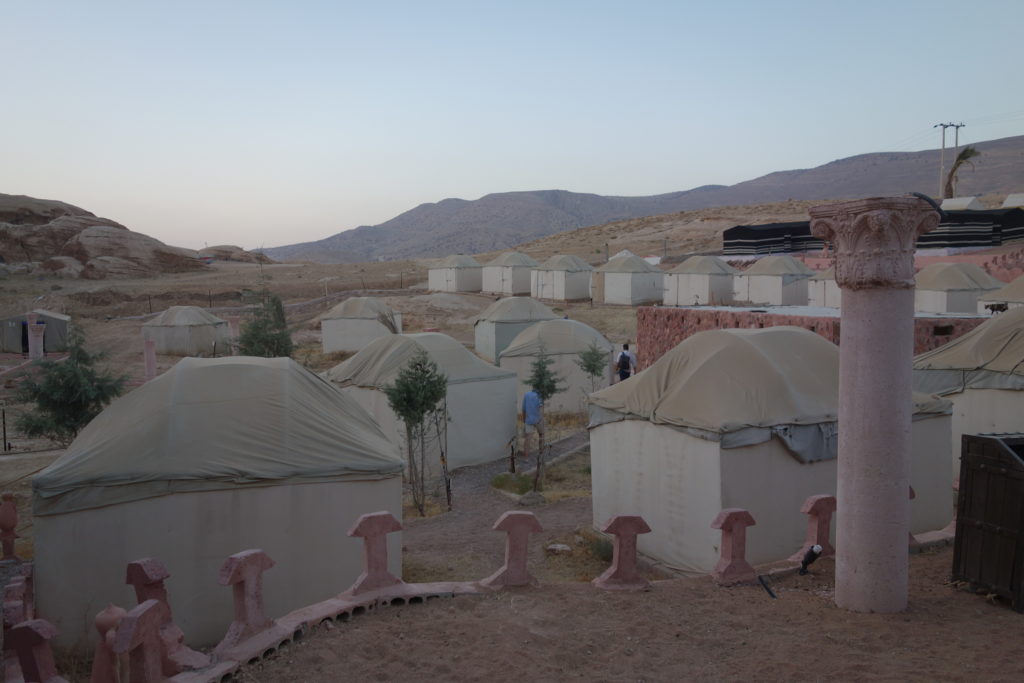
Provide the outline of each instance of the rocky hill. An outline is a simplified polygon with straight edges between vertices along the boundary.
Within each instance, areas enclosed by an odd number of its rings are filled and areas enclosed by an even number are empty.
[[[374,260],[443,256],[454,253],[480,253],[506,248],[559,232],[621,220],[707,208],[802,200],[815,200],[900,194],[913,191],[936,195],[939,149],[920,152],[865,154],[834,161],[817,168],[776,172],[731,186],[711,185],[673,193],[644,197],[614,197],[554,190],[492,194],[473,201],[450,199],[419,206],[377,226],[364,226],[317,241],[265,249],[264,253],[277,260],[305,260],[327,263],[365,262]],[[965,195],[1024,191],[1024,135],[974,144],[983,155],[961,173],[957,193]],[[947,167],[952,153],[947,151]]]

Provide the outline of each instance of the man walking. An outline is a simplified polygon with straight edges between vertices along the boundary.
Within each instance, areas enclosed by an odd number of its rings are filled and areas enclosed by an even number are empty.
[[[615,367],[620,381],[627,379],[636,371],[637,365],[636,356],[629,349],[629,344],[624,342],[622,350],[616,358]]]
[[[523,448],[522,452],[524,457],[529,458],[529,442],[531,434],[538,434],[538,448],[539,446],[539,439],[543,432],[543,409],[540,397],[532,388],[524,394],[521,408],[524,427],[523,438]]]

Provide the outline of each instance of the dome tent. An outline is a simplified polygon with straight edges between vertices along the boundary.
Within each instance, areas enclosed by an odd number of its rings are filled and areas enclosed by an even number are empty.
[[[453,255],[447,257],[434,266],[428,269],[428,287],[429,291],[448,292],[480,292],[482,283],[482,265],[469,255]]]
[[[142,329],[143,339],[156,341],[156,352],[160,354],[184,356],[213,356],[227,352],[230,334],[227,322],[196,306],[173,306],[162,312],[154,319],[143,324]]]
[[[1008,284],[997,290],[986,293],[980,296],[978,303],[978,313],[984,314],[989,312],[985,305],[998,304],[1005,304],[1007,308],[1015,308],[1024,306],[1024,275],[1016,278]]]
[[[227,555],[251,548],[263,548],[279,565],[264,577],[268,614],[280,614],[331,596],[361,572],[360,541],[345,536],[348,526],[361,514],[386,509],[400,517],[402,459],[371,416],[355,401],[289,358],[228,357],[215,359],[186,358],[165,373],[111,404],[81,432],[65,454],[33,479],[35,571],[39,609],[60,629],[59,643],[81,647],[95,635],[89,618],[110,602],[130,606],[132,597],[123,580],[126,563],[144,557],[159,557],[171,571],[170,597],[175,619],[196,645],[213,644],[223,635],[232,617],[231,595],[214,580]],[[282,562],[295,557],[318,558],[312,563]],[[388,538],[396,551],[401,540]]]
[[[654,531],[637,539],[640,551],[683,570],[705,573],[717,562],[720,535],[709,527],[712,520],[724,507],[748,508],[758,522],[758,532],[747,538],[747,559],[755,564],[785,559],[797,551],[804,539],[807,518],[798,511],[808,495],[835,494],[838,396],[838,347],[813,332],[792,326],[757,329],[704,331],[691,336],[635,377],[591,395],[590,430],[593,486],[592,496],[595,524],[619,514],[642,514]],[[947,401],[916,394],[912,441],[912,484],[918,496],[911,507],[911,526],[914,533],[944,527],[951,517],[952,493],[948,466],[950,406]]]
[[[549,307],[529,297],[505,297],[493,303],[478,315],[474,322],[475,351],[481,356],[491,362],[495,362],[501,353],[518,334],[536,322],[555,319],[558,317]]]
[[[595,380],[597,389],[603,388],[611,382],[613,345],[596,330],[578,320],[556,319],[535,323],[519,333],[499,356],[499,367],[515,371],[518,377],[517,406],[528,388],[526,382],[532,373],[532,365],[542,352],[554,362],[548,368],[560,378],[563,390],[553,396],[545,405],[546,412],[581,412],[586,410],[586,397],[593,391],[591,379],[577,364],[580,353],[595,345],[604,353],[606,360],[603,374]]]
[[[531,271],[539,265],[537,261],[526,255],[518,252],[506,252],[484,265],[482,271],[482,291],[492,293],[503,294],[509,296],[530,294]]]
[[[402,332],[402,314],[390,308],[381,300],[370,297],[353,297],[346,300],[331,309],[321,317],[321,330],[323,353],[339,351],[356,352],[371,341],[384,335]],[[382,316],[394,322],[393,330],[381,320]]]
[[[577,301],[589,299],[591,294],[591,278],[593,270],[592,266],[578,256],[570,255],[555,255],[531,271],[531,280],[530,295],[535,298],[562,301]]]
[[[780,306],[784,305],[805,306],[808,301],[808,280],[815,272],[789,254],[775,254],[762,257],[746,270],[735,274],[733,299],[737,302],[749,302],[756,305],[769,305]]]
[[[830,268],[816,274],[808,280],[808,305],[818,307],[841,308],[841,291],[835,279],[835,268]]]
[[[595,302],[613,304],[635,305],[662,301],[664,296],[664,275],[663,271],[631,253],[614,257],[595,271],[592,280],[592,297]]]
[[[934,263],[922,269],[915,277],[915,310],[936,313],[956,312],[961,313],[976,313],[978,306],[978,300],[987,294],[1003,287],[1004,283],[994,278],[977,265],[966,263]]]
[[[738,271],[717,256],[696,255],[690,257],[665,274],[664,304],[668,306],[713,305],[728,304],[732,302],[733,294],[733,277]]]

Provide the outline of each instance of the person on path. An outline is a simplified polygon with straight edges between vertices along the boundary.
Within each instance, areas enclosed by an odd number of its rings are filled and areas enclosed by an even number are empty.
[[[538,434],[538,448],[540,435],[543,433],[543,406],[539,395],[532,388],[524,394],[521,409],[524,427],[523,436],[523,446],[522,453],[524,457],[529,458],[529,442],[531,434]]]
[[[629,350],[629,344],[624,342],[622,350],[616,357],[615,365],[615,369],[618,375],[619,382],[629,378],[632,374],[636,372],[637,367],[637,363],[635,354]]]

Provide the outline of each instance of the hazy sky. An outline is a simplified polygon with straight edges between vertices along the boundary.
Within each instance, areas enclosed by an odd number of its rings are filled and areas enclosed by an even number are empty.
[[[517,190],[556,189],[619,195],[649,195],[713,183],[731,184],[777,170],[811,167],[860,152],[937,148],[939,121],[964,121],[961,143],[1024,134],[1024,96],[1020,28],[1024,23],[1024,2],[1017,0],[940,1],[634,1],[302,1],[0,0],[4,55],[0,62],[0,192],[65,200],[179,247],[234,243],[250,248],[318,239],[359,225],[380,223],[423,202]]]

